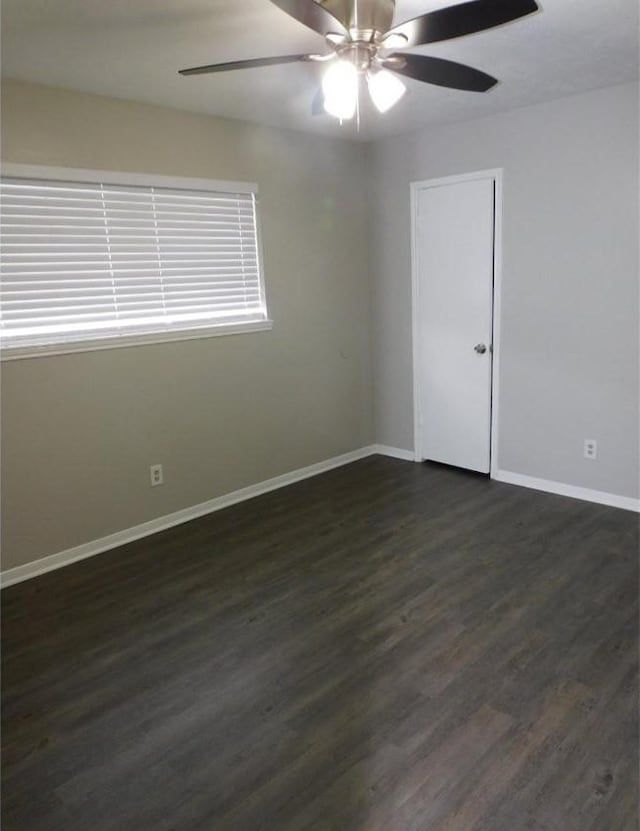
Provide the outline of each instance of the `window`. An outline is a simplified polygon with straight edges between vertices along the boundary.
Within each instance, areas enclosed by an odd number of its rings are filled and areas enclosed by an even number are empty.
[[[1,183],[2,291],[0,306],[0,337],[7,357],[46,351],[66,351],[158,340],[269,328],[262,276],[255,186],[197,180],[33,168],[6,165]]]

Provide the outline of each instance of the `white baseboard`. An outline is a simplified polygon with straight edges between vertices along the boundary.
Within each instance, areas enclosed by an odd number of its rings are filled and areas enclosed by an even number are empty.
[[[284,474],[212,499],[109,535],[4,571],[0,573],[0,581],[3,588],[103,552],[252,498],[375,454],[379,452],[373,444]]]
[[[371,447],[373,453],[407,461],[416,461],[416,457],[414,451],[411,451],[380,444],[376,444]]]
[[[497,470],[492,478],[498,481],[525,487],[546,492],[636,512],[640,512],[640,500],[632,498],[571,485],[503,470]]]
[[[2,587],[6,587],[164,530],[274,490],[373,455],[383,455],[407,461],[415,461],[415,454],[411,451],[378,444],[373,444],[229,493],[115,533],[1,572],[0,581]],[[499,481],[633,511],[640,512],[640,500],[536,478],[498,469],[493,478]]]

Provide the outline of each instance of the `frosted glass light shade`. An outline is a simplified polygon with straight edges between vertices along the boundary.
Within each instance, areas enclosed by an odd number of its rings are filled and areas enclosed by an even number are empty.
[[[322,83],[324,98],[324,107],[327,112],[337,118],[344,120],[351,119],[354,115],[357,107],[358,85],[358,76],[356,68],[352,62],[347,60],[338,60],[330,65],[325,73]]]
[[[368,87],[373,102],[375,106],[380,113],[385,113],[395,105],[403,96],[406,92],[406,87],[394,74],[387,70],[383,69],[368,74]]]

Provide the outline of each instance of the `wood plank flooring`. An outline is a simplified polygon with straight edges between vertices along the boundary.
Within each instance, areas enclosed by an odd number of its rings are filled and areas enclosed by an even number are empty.
[[[559,831],[635,831],[638,827],[638,517],[630,513],[502,484],[456,470],[372,457],[3,591],[3,831]]]

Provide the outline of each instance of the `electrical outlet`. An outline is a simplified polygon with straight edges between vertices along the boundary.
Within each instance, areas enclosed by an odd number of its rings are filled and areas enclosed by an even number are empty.
[[[161,464],[158,464],[150,466],[150,482],[152,487],[155,486],[160,485],[164,483],[163,473],[163,469]]]
[[[597,441],[593,439],[584,439],[584,459],[595,460],[597,457]]]

